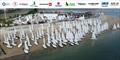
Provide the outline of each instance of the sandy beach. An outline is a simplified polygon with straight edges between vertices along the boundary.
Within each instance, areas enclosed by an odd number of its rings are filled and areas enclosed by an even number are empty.
[[[12,48],[7,48],[7,47],[3,45],[2,41],[3,37],[2,39],[3,35],[1,35],[8,32],[5,32],[5,30],[9,28],[1,28],[3,31],[3,33],[2,31],[0,36],[1,38],[0,37],[1,41],[0,44],[5,51],[6,53],[6,55],[4,55],[0,56],[0,59],[4,59],[7,58],[18,55],[24,54],[23,49],[22,51],[23,47],[18,48],[17,46]],[[116,17],[104,15],[102,16],[100,16],[100,18],[102,21],[103,22],[108,22],[110,29],[112,28],[113,24],[118,23],[120,23],[120,18],[118,17]],[[42,47],[43,41],[41,38],[39,41],[38,39],[39,45],[36,45],[32,43],[32,47],[30,47],[30,51],[29,52],[31,53],[37,51],[41,51],[41,52],[45,49]],[[91,34],[87,34],[85,38],[84,37],[83,42],[85,40],[89,40]],[[38,25],[34,25],[34,27],[40,27]],[[16,41],[17,45],[19,42],[20,41]],[[44,30],[46,30],[46,27],[44,27]],[[28,25],[24,26],[27,27],[28,27]],[[19,28],[19,26],[15,26],[18,27]],[[47,41],[47,36],[46,39]],[[45,26],[46,26],[46,25],[45,24]],[[20,29],[18,29],[18,30],[19,30]],[[27,30],[26,29],[26,31],[27,31]],[[49,48],[48,47],[48,49],[49,49]],[[29,54],[29,53],[28,52],[28,54]]]

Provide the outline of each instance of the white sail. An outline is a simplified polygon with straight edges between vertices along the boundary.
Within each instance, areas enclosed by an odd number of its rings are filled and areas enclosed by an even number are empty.
[[[34,44],[37,45],[38,45],[38,42],[36,38],[36,34],[34,37]]]
[[[12,46],[10,46],[9,39],[7,36],[6,38],[4,34],[4,39],[5,39],[4,43],[6,43],[8,48],[12,48]]]
[[[117,24],[117,28],[120,28],[120,24],[118,22]]]
[[[63,40],[63,44],[66,45],[67,45],[67,42],[69,41],[66,40],[64,32],[62,32],[61,35],[62,35],[61,38]]]
[[[52,23],[52,29],[51,34],[52,42],[53,44],[52,45],[55,49],[57,46],[56,47],[57,43],[57,42],[55,38],[54,31],[54,27]]]
[[[47,46],[50,46],[51,41],[50,34],[49,28],[48,26],[47,33],[48,38],[46,39],[48,39],[47,44]]]
[[[26,53],[30,53],[28,52],[29,48],[27,44],[27,41],[24,41],[24,52]]]
[[[34,39],[34,35],[32,29],[33,31],[33,25],[31,25],[33,24],[29,25],[29,28],[31,36],[31,40],[34,41],[35,37]]]
[[[28,41],[24,41],[24,47],[26,50],[30,50],[29,49],[27,42]]]
[[[60,47],[63,47],[62,42],[61,35],[60,37],[60,32],[59,32],[56,30],[55,29],[56,35],[56,40],[58,40],[60,42],[58,43]]]
[[[31,33],[31,40],[34,41],[35,37],[32,31]]]
[[[75,42],[73,41],[74,39],[73,33],[69,31],[68,32],[66,35],[66,39],[67,38],[71,45],[75,45],[73,43]]]
[[[16,39],[16,34],[17,32],[15,27],[13,27],[14,31],[13,34],[13,38]]]
[[[45,45],[46,41],[45,43],[45,38],[43,38],[43,48],[47,48],[46,43]]]
[[[4,34],[3,38],[4,36],[4,43],[7,43],[7,38],[5,34]]]
[[[22,34],[21,32],[20,35],[20,44],[19,42],[18,47],[21,47],[23,42],[22,41],[22,37],[23,39]]]
[[[10,43],[14,46],[16,46],[13,36],[11,39],[12,43]]]
[[[37,30],[36,35],[36,39],[38,40],[40,36],[39,35],[39,30]]]
[[[20,34],[20,42],[18,46],[19,47],[21,47],[23,42],[22,41],[23,38],[25,38],[24,32],[22,26],[20,26],[21,31]],[[21,21],[20,18],[22,16],[19,16],[19,21]]]
[[[78,41],[79,42],[81,40],[80,35],[78,32],[75,33],[75,37],[74,41],[76,45],[79,45]]]
[[[52,29],[51,34],[52,42],[56,44],[58,42],[55,38],[55,33],[53,23],[52,25]]]
[[[26,41],[28,42],[28,46],[32,46],[29,39],[28,35],[26,33]]]
[[[113,26],[113,30],[116,30],[117,28],[115,23]]]
[[[42,25],[41,30],[42,28],[42,36],[44,36],[44,27],[43,29],[44,25],[42,23],[41,27]]]
[[[91,39],[95,40],[96,38],[96,36],[94,32],[93,31]]]
[[[109,27],[109,26],[107,22],[106,23],[106,28],[108,31]]]
[[[39,32],[38,35],[39,33],[39,38],[42,38],[42,34],[40,29],[39,28]]]
[[[51,40],[51,38],[50,33],[51,35],[50,28],[50,23],[48,23],[47,30],[47,37],[48,35],[47,40],[47,44],[45,45],[50,46]]]

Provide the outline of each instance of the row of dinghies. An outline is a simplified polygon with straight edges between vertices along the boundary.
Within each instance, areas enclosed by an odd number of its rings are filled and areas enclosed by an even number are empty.
[[[38,24],[39,27],[34,27],[34,25],[33,24],[29,25],[28,29],[27,30],[26,32],[22,25],[21,27],[20,25],[20,30],[19,30],[15,27],[11,28],[14,30],[10,31],[9,31],[5,34],[4,35],[3,43],[4,43],[6,47],[11,48],[15,47],[17,46],[18,48],[23,47],[24,54],[25,53],[29,53],[30,49],[31,46],[32,48],[32,44],[38,45],[42,45],[38,43],[40,42],[38,41],[42,40],[43,44],[42,43],[43,48],[53,47],[56,48],[59,46],[59,47],[63,47],[69,44],[69,45],[73,46],[74,45],[79,45],[80,41],[82,41],[82,37],[83,39],[86,35],[86,34],[91,32],[92,33],[91,38],[91,39],[95,40],[97,39],[96,35],[101,33],[101,32],[105,31],[109,29],[109,26],[107,22],[103,22],[98,18],[92,18],[88,19],[80,19],[72,21],[68,21],[56,22],[51,22],[53,21],[43,24]],[[120,28],[119,24],[114,24],[113,27],[114,30]]]

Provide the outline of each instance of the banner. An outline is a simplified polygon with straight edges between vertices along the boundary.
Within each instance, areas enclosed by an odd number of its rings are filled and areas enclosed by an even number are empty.
[[[83,0],[85,1],[81,0],[65,0],[61,1],[53,0],[43,0],[45,1],[39,0],[1,0],[0,3],[0,9],[9,8],[120,8],[120,0],[112,0],[114,1],[110,0]]]

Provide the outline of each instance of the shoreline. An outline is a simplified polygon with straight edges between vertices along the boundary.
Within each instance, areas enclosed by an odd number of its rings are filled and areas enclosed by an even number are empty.
[[[32,54],[38,54],[39,53],[41,56],[44,56],[45,54],[49,54],[49,52],[51,52],[51,51],[55,51],[60,49],[63,49],[68,47],[77,47],[77,45],[71,46],[71,45],[66,45],[66,46],[64,46],[63,48],[60,47],[54,48],[53,47],[50,47],[48,49],[43,49],[43,50],[36,50],[36,51],[31,52],[27,54],[20,54],[20,55],[12,56],[12,57],[5,58],[1,60],[11,60],[11,58],[13,57],[14,59],[15,57],[19,57],[20,58],[20,57],[26,57],[25,60],[29,60],[29,56],[31,56]],[[82,43],[79,45],[86,43],[88,40],[92,41],[92,39],[89,38],[91,36],[88,34],[89,35],[82,39],[83,41],[79,42]],[[113,30],[108,30],[108,31],[103,32],[97,36],[100,36],[101,37],[111,32],[115,32]],[[116,31],[120,31],[120,30],[116,30]],[[88,37],[86,38],[86,37]],[[89,37],[88,36],[89,36]],[[99,38],[99,37],[98,38]]]
[[[5,47],[3,48],[7,50],[5,51],[9,54],[8,55],[0,56],[0,59],[6,59],[16,56],[23,55],[27,55],[23,53],[25,52],[22,51],[22,47],[18,48],[17,46],[13,48],[9,49],[9,48],[3,46],[1,47]],[[43,41],[42,43],[42,39],[39,40],[39,45],[34,45],[33,43],[31,48],[30,46],[30,53],[28,53],[28,55],[35,52],[40,51],[42,52],[40,53],[44,53],[44,49],[45,51],[50,49],[53,50],[53,47],[52,47],[45,49],[42,47]],[[101,16],[100,18],[103,20],[108,22],[110,28],[111,28],[113,24],[116,23],[118,23],[119,22],[120,24],[120,19],[115,17],[114,19],[114,17],[106,16]],[[89,36],[91,35],[85,35],[88,36],[84,38],[83,37],[82,42],[85,42],[83,41],[88,39],[89,41]],[[55,48],[57,49],[61,48],[59,47]],[[104,33],[100,33],[100,35],[102,34]],[[110,30],[109,28],[110,32],[111,32],[111,29]],[[67,46],[69,46],[68,44]],[[111,18],[112,18],[112,19],[111,20]],[[112,21],[113,20],[115,21]],[[119,20],[119,21],[118,22],[118,20]],[[106,32],[105,31],[105,33],[106,33]],[[2,43],[1,42],[1,44],[2,44]],[[66,47],[66,46],[65,45],[65,47]],[[64,47],[63,46],[63,48],[64,48]],[[13,53],[14,53],[14,54],[13,55]]]
[[[65,44],[63,48],[58,46],[57,48],[49,47],[46,49],[42,48],[44,49],[39,49],[35,51],[33,51],[27,54],[23,54],[17,55],[15,56],[25,56],[33,54],[38,52],[42,55],[49,53],[48,52],[56,50],[65,48],[66,47],[71,47],[71,45],[69,44],[66,45]],[[91,35],[90,33],[88,34],[83,38],[81,39],[83,40],[78,43],[83,43],[88,40],[90,39]],[[10,56],[12,57],[5,58],[2,60],[7,60],[13,57],[16,57],[14,56]],[[76,46],[78,45],[73,45]]]

